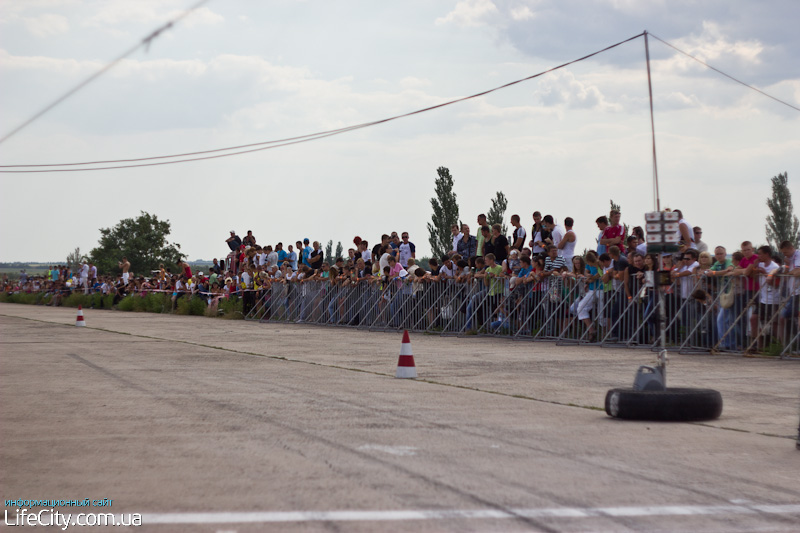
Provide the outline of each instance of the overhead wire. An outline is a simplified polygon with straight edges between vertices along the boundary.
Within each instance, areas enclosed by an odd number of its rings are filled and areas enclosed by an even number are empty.
[[[337,129],[277,140],[195,152],[132,159],[112,160],[77,163],[47,164],[31,165],[2,165],[0,168],[12,168],[52,166],[78,166],[146,161],[215,153],[216,155],[176,160],[105,167],[77,168],[59,168],[36,170],[0,170],[0,173],[23,173],[66,172],[108,170],[173,164],[235,156],[279,147],[307,142],[385,123],[427,112],[468,100],[484,96],[541,76],[595,56],[643,36],[644,32],[581,57],[529,76],[471,95],[391,117]],[[218,154],[225,151],[240,150],[232,153]],[[242,148],[251,148],[246,150]]]
[[[121,163],[136,163],[138,164],[82,168],[53,168],[37,170],[0,170],[0,173],[20,173],[71,172],[121,169],[174,164],[236,156],[291,145],[317,140],[427,112],[486,95],[530,80],[585,60],[643,36],[645,31],[629,38],[581,57],[529,76],[471,95],[395,116],[336,129],[281,139],[208,150],[166,155],[137,158],[71,163],[16,165],[0,165],[4,169],[12,169],[42,167],[86,167],[90,165]],[[179,20],[209,0],[202,0],[179,17],[161,27],[135,47],[64,96],[7,136],[3,140],[23,127],[111,67],[111,66],[143,45],[149,44],[150,40]],[[800,112],[799,108],[731,76],[669,43],[650,32],[645,32],[649,35],[680,53],[740,84]],[[158,161],[162,159],[173,159],[182,157],[189,158],[170,161]],[[144,161],[156,161],[158,162],[140,163]],[[188,157],[198,155],[204,157]]]
[[[126,58],[142,47],[149,48],[152,41],[163,33],[171,28],[178,22],[210,0],[200,0],[184,12],[167,22],[146,36],[138,43],[107,64],[99,70],[52,102],[36,113],[24,122],[0,138],[0,145],[4,142],[74,94],[92,82]]]
[[[800,108],[767,93],[736,78],[730,75],[692,55],[682,50],[670,43],[660,38],[651,32],[648,32],[649,35],[678,52],[694,60],[708,68],[728,78],[733,81],[742,85],[767,97],[791,108],[800,112]]]

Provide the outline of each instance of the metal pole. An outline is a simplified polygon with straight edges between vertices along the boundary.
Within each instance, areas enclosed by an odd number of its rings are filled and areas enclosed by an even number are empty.
[[[654,121],[654,114],[653,97],[651,77],[650,62],[648,38],[648,32],[644,30],[644,37],[645,47],[649,97],[651,124],[652,150],[653,160],[653,183],[655,207],[655,211],[661,211],[657,166],[656,147]]]
[[[656,211],[661,211],[658,179],[656,149],[654,118],[653,93],[652,88],[649,49],[648,32],[645,29],[644,36],[650,110],[653,165],[653,188],[655,208]],[[659,298],[660,322],[660,349],[658,357],[658,368],[661,372],[664,386],[666,389],[666,364],[667,360],[666,339],[666,308],[664,294],[664,288],[659,281],[659,285],[657,291]],[[663,264],[663,253],[658,253],[659,272]]]

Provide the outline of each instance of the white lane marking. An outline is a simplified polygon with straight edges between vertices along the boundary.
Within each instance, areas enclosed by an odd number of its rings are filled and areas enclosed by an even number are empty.
[[[147,513],[142,516],[142,524],[263,523],[285,522],[346,521],[389,521],[455,519],[503,519],[520,517],[533,518],[576,518],[603,517],[670,516],[752,514],[760,512],[770,514],[800,514],[800,504],[786,504],[784,505],[773,505],[663,506],[578,508],[522,509],[497,510],[493,509],[451,510],[346,511],[292,512],[232,512],[202,513]]]
[[[360,450],[374,450],[379,451],[393,455],[402,456],[415,456],[417,448],[408,446],[396,446],[374,445],[363,445],[358,448]]]

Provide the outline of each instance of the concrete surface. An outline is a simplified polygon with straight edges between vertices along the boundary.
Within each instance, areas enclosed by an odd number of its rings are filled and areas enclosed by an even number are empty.
[[[601,409],[607,388],[629,386],[638,365],[652,362],[652,353],[479,338],[464,339],[411,335],[420,380],[393,379],[402,335],[297,325],[269,325],[194,317],[85,310],[87,328],[74,328],[75,309],[0,304],[0,493],[3,499],[113,498],[114,513],[143,513],[144,531],[528,531],[605,532],[641,531],[800,532],[800,452],[795,449],[800,389],[799,362],[724,356],[672,355],[668,375],[670,385],[720,389],[725,405],[721,419],[701,424],[623,422],[608,418]],[[108,512],[93,508],[62,512]]]

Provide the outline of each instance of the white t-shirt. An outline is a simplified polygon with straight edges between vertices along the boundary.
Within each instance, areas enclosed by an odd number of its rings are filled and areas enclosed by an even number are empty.
[[[81,268],[81,274],[80,272],[81,278],[88,278],[89,270],[89,268],[87,264],[83,264]]]
[[[680,283],[681,297],[685,299],[689,298],[695,285],[696,281],[693,276],[686,276],[681,278],[680,279]],[[696,261],[688,266],[682,266],[678,272],[681,273],[688,271],[693,271],[700,264]]]
[[[391,255],[387,252],[382,255],[379,260],[380,275],[383,275],[384,268],[389,265],[388,264],[388,259]]]
[[[794,254],[789,258],[785,258],[785,263],[788,272],[800,267],[800,250],[795,250]],[[795,277],[791,277],[788,282],[790,290],[793,289],[793,293],[795,296],[800,295],[800,279]]]
[[[691,242],[687,243],[691,249],[697,249],[696,243],[694,242],[693,233],[693,226],[684,219],[680,219],[678,229],[676,233],[678,240],[684,240],[680,230],[680,225],[686,225],[686,226],[691,237]]]
[[[553,245],[557,247],[565,235],[565,231],[563,227],[559,225],[554,225],[551,233],[551,237]],[[558,250],[558,255],[561,256],[563,255],[563,250]]]
[[[370,250],[365,250],[361,252],[361,258],[363,259],[365,263],[371,261],[371,254]]]
[[[780,268],[773,260],[769,264],[759,263],[758,267],[763,268],[767,273],[766,275],[762,274],[759,275],[760,291],[760,302],[763,304],[775,304],[779,303],[780,295],[777,288],[766,282],[770,279],[772,274]]]
[[[462,239],[463,237],[463,233],[459,232],[456,236],[453,237],[452,246],[452,251],[457,251],[457,247],[458,241]]]
[[[444,274],[448,277],[451,278],[455,276],[455,271],[456,267],[454,263],[451,262],[452,267],[448,268],[444,263],[441,267],[440,270],[440,274]]]
[[[521,237],[522,241],[521,242],[521,247],[525,247],[527,234],[524,226],[520,226],[519,228],[515,228],[513,236],[514,240],[515,241],[509,244],[513,246],[517,239]]]
[[[399,261],[402,267],[407,267],[408,263],[408,259],[411,258],[413,253],[415,253],[415,245],[410,242],[407,244],[402,242],[399,246]]]
[[[544,248],[535,244],[532,246],[532,250],[533,254],[539,254],[543,252]],[[539,242],[542,240],[541,235],[541,231],[538,231],[534,233],[532,240],[534,243]]]

